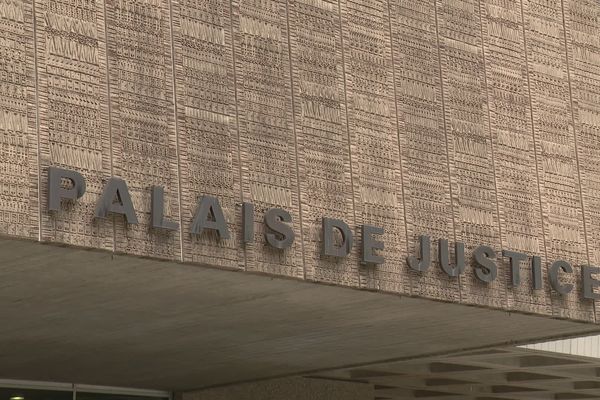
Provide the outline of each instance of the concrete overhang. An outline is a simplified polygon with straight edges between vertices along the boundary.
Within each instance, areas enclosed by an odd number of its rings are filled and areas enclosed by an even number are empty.
[[[350,382],[373,385],[375,399],[385,400],[559,400],[600,399],[600,359],[514,347],[505,347],[458,353],[437,357],[427,357],[405,361],[375,364],[365,367],[351,368],[333,371],[309,377],[332,382]]]
[[[599,325],[372,292],[254,274],[153,260],[98,251],[61,247],[26,241],[2,239],[0,245],[0,372],[1,378],[76,382],[89,384],[183,390],[297,374],[318,373],[334,369],[448,354],[454,352],[599,332]]]

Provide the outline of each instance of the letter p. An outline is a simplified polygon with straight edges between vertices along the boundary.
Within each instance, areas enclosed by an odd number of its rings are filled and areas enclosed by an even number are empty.
[[[79,173],[75,171],[67,170],[55,167],[48,167],[48,211],[56,211],[60,210],[62,199],[68,199],[75,200],[82,197],[86,190],[85,178]],[[65,187],[61,184],[63,179],[68,179],[71,183],[70,187]]]

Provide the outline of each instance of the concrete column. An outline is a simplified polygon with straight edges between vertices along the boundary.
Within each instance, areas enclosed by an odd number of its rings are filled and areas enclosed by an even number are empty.
[[[294,377],[228,386],[216,388],[183,393],[178,396],[180,400],[374,400],[374,394],[373,385],[360,383],[332,380]]]

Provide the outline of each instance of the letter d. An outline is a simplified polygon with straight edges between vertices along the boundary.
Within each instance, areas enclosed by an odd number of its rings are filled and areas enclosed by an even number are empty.
[[[322,218],[323,240],[323,256],[341,257],[345,257],[350,254],[353,244],[353,238],[352,233],[348,225],[344,221],[330,218]],[[342,242],[338,247],[335,243],[334,236],[334,229],[336,229],[342,234]]]

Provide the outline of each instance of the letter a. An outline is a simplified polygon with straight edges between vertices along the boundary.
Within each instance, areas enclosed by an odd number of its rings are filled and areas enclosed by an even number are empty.
[[[201,235],[205,229],[216,231],[221,239],[229,239],[230,236],[227,224],[221,207],[217,198],[209,196],[203,196],[201,199],[196,213],[193,220],[191,228],[191,233]]]
[[[124,215],[128,224],[137,224],[138,222],[130,195],[129,194],[127,185],[125,181],[119,178],[110,178],[97,204],[95,215],[98,218],[107,218],[109,212],[112,213]]]

